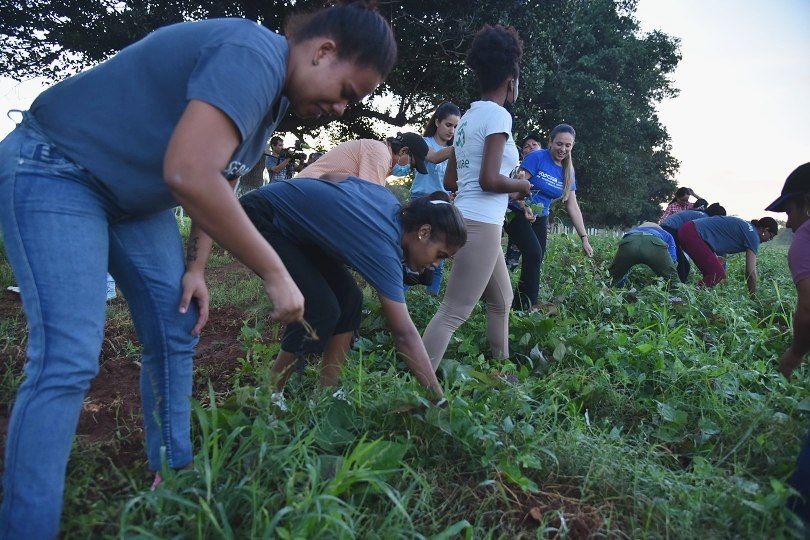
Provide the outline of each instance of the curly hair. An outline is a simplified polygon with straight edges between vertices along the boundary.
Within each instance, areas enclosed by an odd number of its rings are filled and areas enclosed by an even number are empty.
[[[510,26],[497,25],[493,26],[486,24],[477,32],[467,53],[466,64],[475,73],[480,85],[482,93],[494,90],[510,77],[517,78],[519,74],[519,65],[523,52],[523,44],[515,28]]]

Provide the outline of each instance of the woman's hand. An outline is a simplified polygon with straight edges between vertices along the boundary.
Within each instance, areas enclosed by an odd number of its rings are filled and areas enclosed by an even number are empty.
[[[594,252],[593,248],[590,244],[589,239],[587,236],[583,236],[585,237],[582,237],[582,247],[584,252],[588,257],[592,257]]]
[[[530,181],[526,179],[517,179],[518,184],[520,189],[517,191],[524,197],[529,196],[531,193],[532,185]]]
[[[192,335],[198,336],[207,322],[209,314],[209,292],[205,281],[203,272],[199,270],[188,270],[184,275],[182,279],[182,285],[183,291],[179,308],[180,313],[186,313],[193,298],[197,301],[199,313],[195,326],[191,331]]]
[[[288,272],[284,268],[283,272],[278,273],[271,279],[264,279],[264,287],[267,294],[273,304],[273,310],[269,316],[276,321],[287,323],[302,321],[304,312],[304,297]]]
[[[527,220],[532,223],[535,222],[537,217],[531,207],[524,205],[524,215]]]
[[[790,379],[794,370],[800,366],[804,360],[803,356],[797,354],[790,348],[784,352],[780,359],[779,368],[780,372],[788,379]]]

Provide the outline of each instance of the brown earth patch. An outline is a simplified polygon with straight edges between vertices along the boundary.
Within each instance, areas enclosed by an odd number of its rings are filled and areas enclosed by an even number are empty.
[[[143,446],[143,430],[140,399],[140,366],[139,345],[131,324],[126,316],[107,320],[98,376],[92,382],[81,411],[77,433],[87,443],[113,446],[112,461],[121,466],[130,466],[145,457]],[[194,360],[195,372],[193,396],[202,401],[207,399],[209,379],[217,394],[228,391],[232,374],[238,367],[238,358],[244,355],[243,347],[239,340],[244,314],[241,310],[229,306],[210,310],[209,319],[196,348]],[[25,346],[19,345],[0,351],[0,362],[9,362],[15,375],[21,373],[25,359]],[[0,315],[5,316],[23,316],[21,303],[5,293],[0,298]],[[0,437],[4,446],[10,410],[7,404],[0,404]],[[19,340],[24,343],[24,334]]]

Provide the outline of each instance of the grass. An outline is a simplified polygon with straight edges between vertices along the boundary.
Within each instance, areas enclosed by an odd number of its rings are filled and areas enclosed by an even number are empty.
[[[790,516],[782,509],[790,490],[785,486],[807,428],[808,386],[805,368],[790,383],[777,374],[775,361],[789,342],[795,293],[787,271],[784,247],[764,245],[759,259],[760,289],[757,299],[749,299],[744,286],[742,257],[729,258],[729,283],[709,291],[681,285],[668,289],[645,270],[633,273],[630,289],[610,289],[606,269],[614,249],[614,239],[595,238],[596,259],[584,260],[574,237],[552,236],[541,288],[543,299],[557,304],[555,315],[511,315],[512,359],[504,363],[489,357],[482,305],[455,335],[440,371],[450,404],[445,410],[431,407],[396,355],[374,296],[368,293],[361,336],[341,376],[346,402],[318,389],[315,367],[292,379],[286,391],[289,411],[277,411],[263,383],[277,348],[259,309],[262,287],[256,278],[241,274],[212,286],[212,304],[245,310],[244,357],[232,377],[231,390],[198,396],[193,410],[196,456],[193,469],[166,473],[166,483],[154,492],[147,491],[149,479],[142,463],[123,469],[110,460],[111,447],[78,444],[70,460],[63,525],[66,536],[341,538],[510,538],[611,536],[664,538],[727,537],[791,537]],[[423,330],[439,303],[416,288],[409,293],[409,306],[417,327]],[[18,380],[0,375],[0,395],[10,396]],[[215,265],[224,268],[233,261],[219,252]],[[19,342],[21,326],[7,329]],[[140,436],[121,430],[120,438]]]

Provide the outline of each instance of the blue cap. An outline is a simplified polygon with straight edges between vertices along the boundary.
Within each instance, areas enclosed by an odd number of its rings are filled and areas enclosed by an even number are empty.
[[[788,177],[782,189],[781,196],[771,203],[765,210],[773,212],[784,212],[786,202],[797,196],[810,193],[810,161],[795,169]]]

